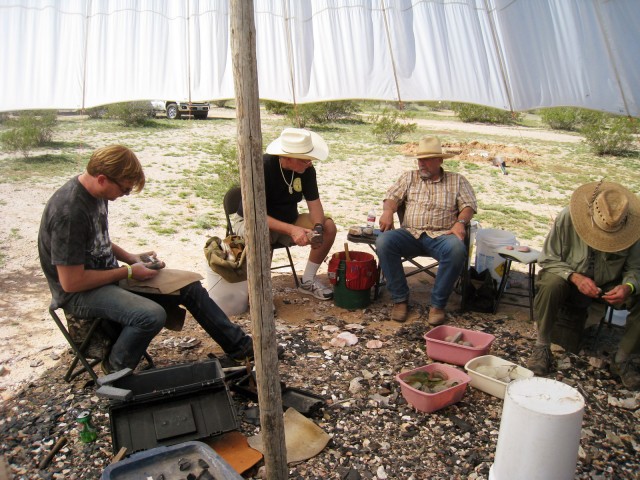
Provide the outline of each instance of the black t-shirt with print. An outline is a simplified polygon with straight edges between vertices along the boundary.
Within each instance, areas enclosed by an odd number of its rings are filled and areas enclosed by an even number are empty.
[[[266,202],[267,215],[290,224],[294,223],[298,216],[297,204],[304,198],[307,202],[319,199],[319,195],[315,168],[311,166],[301,174],[285,169],[280,169],[279,156],[264,154],[263,159],[264,163]],[[243,216],[241,204],[237,214]],[[289,193],[289,182],[292,186],[293,192]]]
[[[84,265],[85,269],[100,270],[118,268],[118,263],[113,252],[108,230],[108,200],[93,197],[75,176],[54,193],[47,203],[42,216],[38,237],[38,248],[41,266],[47,279],[55,303],[59,308],[66,303],[70,295],[64,291],[60,285],[56,265],[70,266]]]

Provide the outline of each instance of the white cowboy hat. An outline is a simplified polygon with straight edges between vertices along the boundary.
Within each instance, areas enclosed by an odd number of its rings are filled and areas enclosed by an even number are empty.
[[[447,153],[443,153],[440,141],[437,137],[428,137],[426,136],[420,139],[416,152],[406,156],[419,159],[422,158],[433,158],[438,157],[443,159],[452,157],[456,154]]]
[[[318,134],[304,129],[292,128],[285,128],[282,132],[279,138],[270,143],[265,152],[269,154],[293,158],[315,160],[325,160],[328,156],[328,147],[326,143]]]
[[[640,239],[640,199],[630,191],[618,183],[600,181],[583,185],[577,188],[572,195],[570,203],[570,213],[573,225],[580,238],[591,247],[602,252],[617,252],[628,248]]]

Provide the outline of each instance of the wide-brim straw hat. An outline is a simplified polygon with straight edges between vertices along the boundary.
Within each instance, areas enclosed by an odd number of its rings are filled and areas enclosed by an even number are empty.
[[[279,138],[270,143],[265,152],[269,154],[293,158],[313,160],[325,160],[328,156],[328,147],[325,141],[318,134],[304,129],[294,128],[285,128],[282,132]]]
[[[600,181],[586,184],[577,188],[572,195],[570,203],[570,213],[573,225],[580,238],[591,247],[601,252],[616,252],[627,249],[640,239],[640,199],[633,193],[619,183]]]
[[[420,139],[417,150],[413,153],[406,156],[419,159],[424,158],[434,158],[438,157],[443,159],[452,157],[456,154],[450,153],[444,153],[440,141],[437,137],[426,137],[426,136]]]

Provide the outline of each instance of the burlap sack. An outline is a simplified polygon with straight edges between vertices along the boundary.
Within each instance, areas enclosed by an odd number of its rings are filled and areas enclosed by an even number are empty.
[[[204,250],[205,256],[211,269],[229,283],[235,283],[247,280],[246,260],[246,250],[244,240],[241,236],[231,235],[223,240],[215,236],[208,239],[205,245]]]

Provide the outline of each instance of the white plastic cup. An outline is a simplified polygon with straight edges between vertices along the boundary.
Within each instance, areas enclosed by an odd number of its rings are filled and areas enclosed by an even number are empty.
[[[584,398],[577,390],[561,382],[545,378],[533,377],[512,382],[507,386],[494,462],[490,469],[489,480],[573,480],[575,476],[584,407]]]

